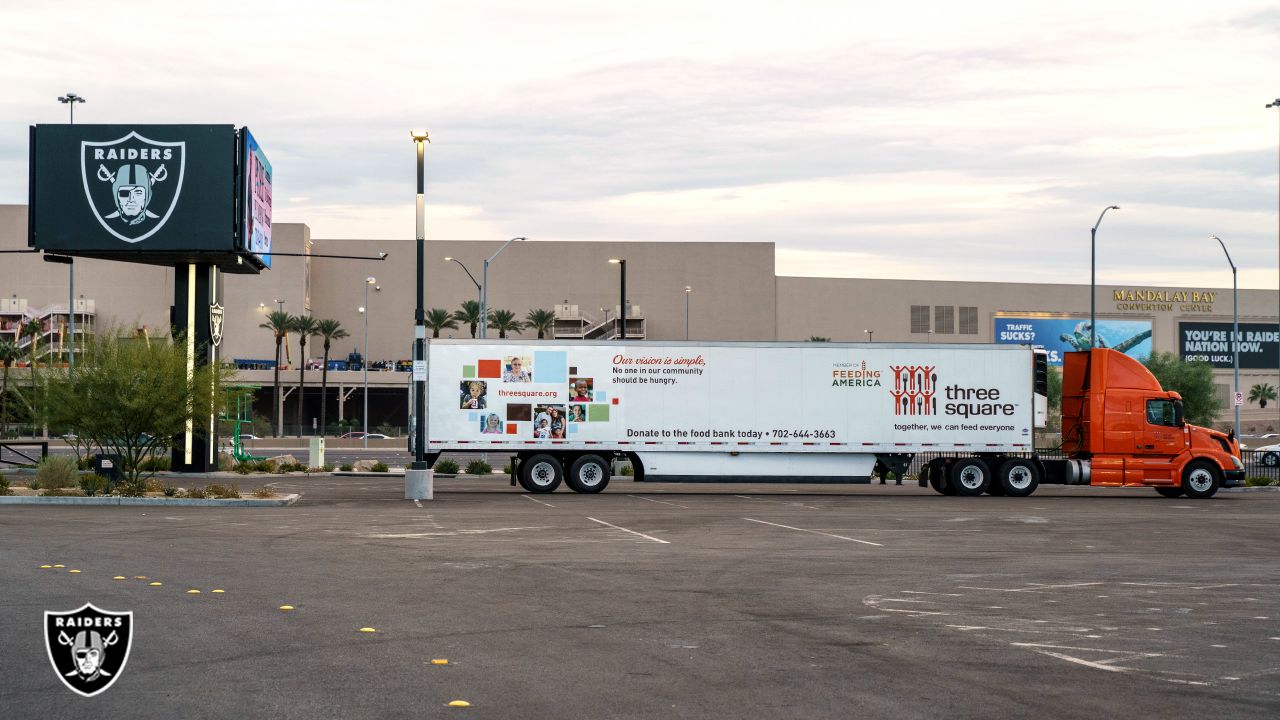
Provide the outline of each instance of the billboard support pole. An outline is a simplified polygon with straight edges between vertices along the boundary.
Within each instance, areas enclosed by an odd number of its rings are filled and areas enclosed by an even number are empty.
[[[217,303],[220,284],[220,273],[215,265],[202,263],[187,263],[175,266],[175,282],[174,303],[171,313],[171,325],[174,342],[182,342],[185,349],[188,376],[192,375],[195,369],[217,361],[217,348],[213,341],[211,326],[211,308]],[[171,467],[178,472],[199,473],[215,471],[217,467],[216,417],[190,419],[185,431],[175,439],[171,457]],[[204,437],[196,433],[197,422],[205,432]]]

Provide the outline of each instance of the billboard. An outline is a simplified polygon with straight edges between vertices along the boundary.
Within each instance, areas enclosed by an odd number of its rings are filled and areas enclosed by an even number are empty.
[[[31,162],[29,244],[38,249],[71,254],[125,255],[117,259],[136,259],[139,253],[231,253],[235,250],[234,203],[234,127],[229,125],[39,125],[31,128],[30,145]]]
[[[1239,325],[1240,336],[1237,343],[1232,342],[1233,323],[1228,322],[1180,322],[1178,334],[1179,357],[1184,360],[1208,362],[1216,368],[1233,368],[1235,347],[1238,343],[1240,369],[1275,370],[1280,367],[1280,330],[1275,323],[1266,324],[1244,323]]]
[[[920,347],[905,345],[764,344],[558,343],[554,345],[433,339],[429,344],[428,448],[478,447],[482,449],[585,448],[621,443],[642,450],[766,452],[904,452],[906,444],[942,449],[994,443],[1011,451],[1030,448],[1034,418],[1031,357],[1024,348],[988,346]]]
[[[244,215],[242,226],[242,242],[245,249],[257,257],[266,268],[271,267],[272,213],[272,166],[248,128],[242,128],[242,166],[243,182],[242,207]]]
[[[1062,366],[1065,352],[1090,349],[1090,324],[1088,319],[1063,317],[1023,316],[999,316],[994,319],[994,337],[996,344],[1027,344],[1047,350],[1049,365]],[[1144,320],[1098,320],[1096,334],[1098,347],[1112,348],[1137,359],[1144,359],[1150,355],[1152,348],[1152,322]]]

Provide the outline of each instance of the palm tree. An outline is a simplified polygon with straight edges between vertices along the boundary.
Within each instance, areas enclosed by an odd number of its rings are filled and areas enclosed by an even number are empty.
[[[529,329],[536,330],[538,339],[544,339],[546,333],[550,332],[554,329],[555,315],[554,311],[543,309],[533,309],[526,315],[527,325]]]
[[[433,333],[431,338],[439,338],[439,333],[441,329],[459,329],[454,316],[449,314],[448,310],[437,308],[433,308],[427,312],[425,319],[426,326],[432,328]]]
[[[331,319],[322,319],[316,323],[316,334],[324,339],[323,347],[324,353],[324,364],[322,370],[322,384],[320,432],[323,437],[327,427],[326,421],[327,401],[327,371],[332,340],[345,338],[349,336],[346,330],[342,328],[339,321]]]
[[[1267,402],[1275,400],[1277,396],[1275,388],[1269,384],[1263,383],[1253,385],[1250,391],[1248,399],[1251,402],[1257,402],[1262,409],[1266,408]]]
[[[303,431],[304,400],[305,390],[305,372],[307,361],[307,357],[305,349],[309,338],[318,334],[317,321],[309,315],[300,315],[292,317],[291,329],[297,333],[300,346],[299,371],[299,382],[297,408],[297,427],[298,437],[302,437]]]
[[[476,331],[481,319],[481,307],[478,301],[469,300],[462,303],[460,310],[454,311],[452,318],[455,322],[468,323],[472,339],[476,338]]]
[[[287,313],[280,311],[272,311],[268,316],[267,320],[258,327],[271,331],[275,339],[275,348],[274,391],[272,409],[272,429],[278,435],[282,434],[280,428],[281,417],[279,417],[280,399],[280,383],[279,378],[282,344],[290,329],[291,321],[291,316]]]
[[[43,331],[42,325],[39,320],[34,318],[21,325],[19,332],[19,339],[23,336],[29,336],[31,340],[29,347],[31,361],[32,374],[36,366],[38,340]]]
[[[488,327],[499,331],[499,338],[504,340],[507,336],[507,332],[518,333],[525,329],[526,325],[523,321],[518,320],[511,311],[503,309],[496,309],[489,312]]]
[[[21,356],[21,351],[15,342],[8,340],[0,340],[0,361],[3,365],[3,381],[0,385],[0,437],[4,437],[4,431],[7,421],[7,388],[10,368]]]

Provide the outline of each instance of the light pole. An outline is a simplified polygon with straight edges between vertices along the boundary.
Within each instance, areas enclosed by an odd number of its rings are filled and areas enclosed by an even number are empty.
[[[1210,238],[1218,241],[1226,256],[1233,275],[1233,330],[1232,337],[1234,380],[1234,388],[1233,403],[1235,411],[1235,437],[1240,438],[1240,405],[1236,403],[1235,395],[1239,395],[1240,391],[1239,376],[1239,345],[1240,341],[1238,319],[1237,269],[1224,243],[1217,235],[1211,235]]]
[[[507,241],[489,258],[484,261],[482,272],[481,312],[480,335],[481,338],[487,338],[487,291],[488,287],[487,278],[487,271],[490,264],[512,243],[516,241],[526,241],[527,237],[516,237]]]
[[[626,259],[611,258],[607,261],[612,264],[618,264],[621,270],[620,277],[620,313],[619,317],[620,321],[620,339],[625,341],[626,337]]]
[[[483,303],[482,291],[480,283],[476,281],[476,280],[467,267],[458,259],[451,257],[446,257],[443,259],[447,262],[455,262],[461,267],[476,287],[478,295],[477,299],[479,304]]]
[[[275,299],[273,300],[278,306],[278,311],[283,313],[283,305],[287,302],[283,299]]]
[[[869,342],[873,342],[873,338],[874,330],[870,329],[867,329],[863,331],[868,335],[868,340]]]
[[[1107,211],[1112,209],[1119,210],[1119,206],[1111,205],[1104,208],[1097,221],[1091,230],[1091,275],[1090,330],[1090,351],[1096,346],[1096,235],[1097,229]]]
[[[364,305],[358,309],[363,316],[364,326],[364,338],[362,362],[363,378],[363,447],[367,449],[368,445],[368,367],[369,363],[368,350],[368,325],[369,311],[368,294],[369,288],[372,284],[376,292],[381,290],[380,286],[375,285],[376,281],[375,277],[367,277],[364,286]]]
[[[1277,191],[1277,201],[1278,205],[1277,220],[1277,225],[1278,243],[1280,243],[1280,182],[1278,182]],[[1278,177],[1280,177],[1280,141],[1278,141],[1277,150],[1277,167]],[[1280,98],[1266,105],[1266,108],[1276,108],[1280,109]],[[1278,133],[1280,133],[1280,126],[1278,126]],[[1278,263],[1278,269],[1280,269],[1280,263]],[[1280,318],[1277,322],[1280,323]],[[1277,328],[1280,329],[1280,324]]]
[[[689,341],[689,301],[692,288],[691,286],[685,286],[684,290],[685,294],[685,308],[686,312],[685,332],[685,340]]]
[[[425,291],[425,144],[430,142],[428,132],[424,130],[411,130],[410,134],[415,144],[416,156],[416,196],[415,200],[416,230],[416,259],[415,320],[412,373],[414,388],[414,401],[412,405],[412,416],[414,461],[405,476],[405,499],[432,499],[433,493],[431,474],[426,461],[426,385],[427,379]]]
[[[68,359],[70,368],[74,369],[76,337],[76,330],[74,276],[74,259],[70,258],[68,262],[69,268],[69,311],[70,345]],[[85,98],[71,92],[58,98],[59,102],[68,105],[70,113],[69,124],[74,124],[74,108],[77,103],[86,103]]]

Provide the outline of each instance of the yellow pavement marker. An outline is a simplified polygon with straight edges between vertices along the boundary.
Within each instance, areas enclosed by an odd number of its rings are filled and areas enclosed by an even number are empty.
[[[226,592],[222,589],[214,589],[210,592],[217,594],[221,594]]]
[[[201,592],[200,590],[196,589],[190,589],[185,593],[190,594],[200,594]]]
[[[149,586],[161,586],[162,584],[163,583],[156,581],[152,581],[154,582],[149,583]]]
[[[463,708],[470,707],[470,703],[464,700],[455,700],[448,703],[448,707],[456,707]]]
[[[432,659],[430,664],[437,665],[446,665],[450,662],[446,659]]]
[[[291,611],[295,609],[295,607],[291,605],[283,605],[278,608],[282,611]]]
[[[135,579],[141,580],[145,580],[148,578],[145,576],[135,576],[134,580]]]
[[[51,567],[56,568],[65,568],[65,565],[61,564],[55,564]]]
[[[376,629],[371,627],[363,627],[359,629],[359,632],[370,633],[376,632]]]
[[[113,580],[126,580],[125,576],[120,576],[118,575],[113,577]]]
[[[40,569],[51,569],[53,565],[49,565],[45,564],[47,565],[42,565],[41,564]]]
[[[75,574],[81,573],[82,572],[78,569],[72,569],[68,570],[68,573]]]

